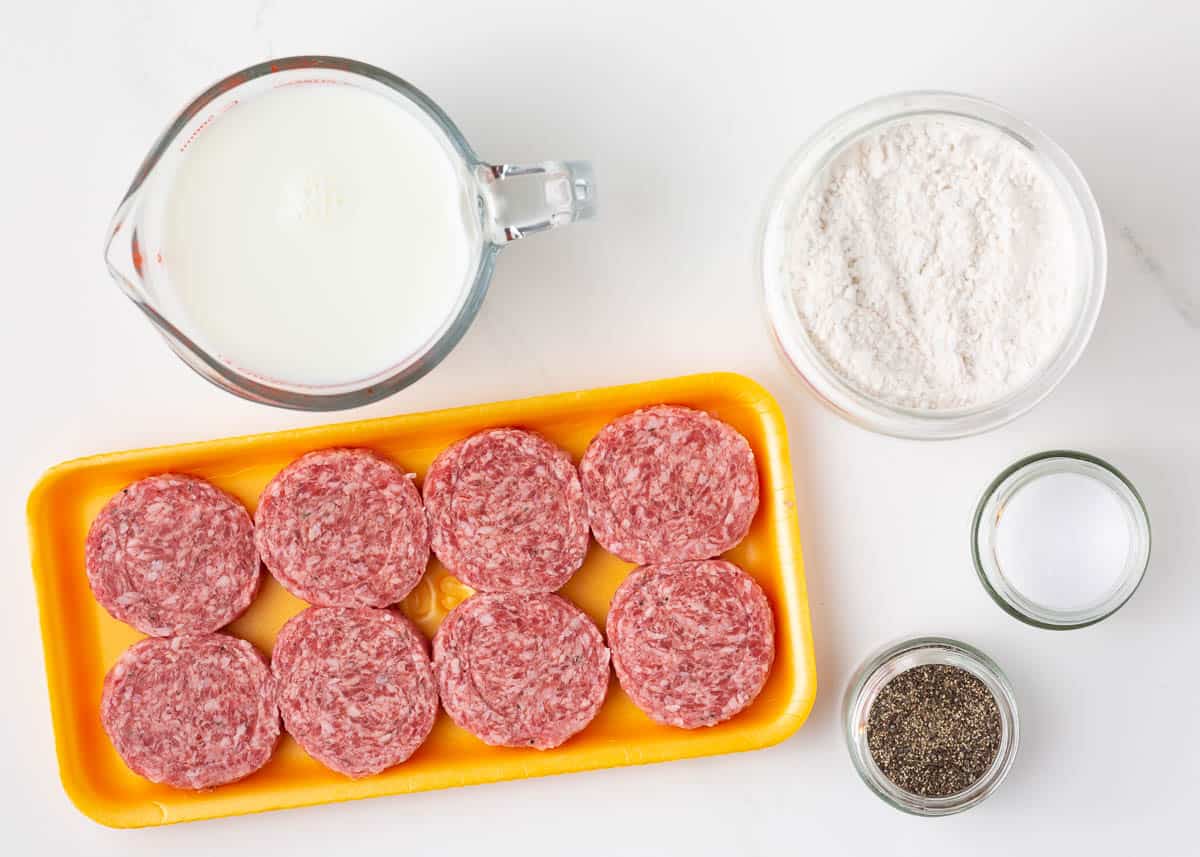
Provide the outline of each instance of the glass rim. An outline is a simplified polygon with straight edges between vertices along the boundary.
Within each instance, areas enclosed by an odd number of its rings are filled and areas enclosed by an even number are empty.
[[[849,682],[843,701],[843,727],[848,751],[854,768],[868,789],[885,802],[906,813],[924,817],[937,817],[959,813],[977,805],[993,793],[1006,778],[1014,763],[1020,742],[1020,719],[1014,690],[1006,675],[994,660],[974,646],[953,638],[938,636],[918,636],[900,640],[881,647],[865,660]],[[984,683],[996,703],[1001,721],[1001,745],[987,772],[960,793],[942,797],[927,797],[903,790],[889,779],[878,766],[867,745],[865,728],[858,726],[867,718],[878,694],[891,679],[911,668],[929,664],[940,664],[963,669]],[[908,666],[894,668],[907,660]]]
[[[792,156],[772,186],[758,232],[757,267],[769,327],[781,355],[818,399],[844,418],[871,431],[900,438],[918,440],[950,439],[977,434],[999,427],[1028,412],[1050,394],[1077,363],[1092,335],[1103,302],[1107,277],[1107,245],[1098,205],[1082,172],[1066,152],[1045,134],[997,103],[952,91],[912,90],[878,97],[842,112],[820,128]],[[923,410],[888,404],[855,388],[823,358],[798,319],[783,276],[772,270],[771,261],[782,258],[780,231],[791,203],[848,144],[874,128],[911,116],[942,115],[988,124],[1025,146],[1049,174],[1070,213],[1078,248],[1089,267],[1080,273],[1078,308],[1055,353],[1027,383],[998,400],[966,408]]]
[[[1127,604],[1141,586],[1148,568],[1152,551],[1152,532],[1148,510],[1141,495],[1131,481],[1117,468],[1105,460],[1089,453],[1067,449],[1055,449],[1025,456],[1007,467],[991,481],[981,494],[972,519],[970,536],[972,560],[977,577],[990,598],[1009,615],[1031,626],[1047,630],[1060,631],[1073,630],[1093,625],[1111,616]],[[996,494],[1024,471],[1043,462],[1057,459],[1089,465],[1107,473],[1126,490],[1121,497],[1133,512],[1138,533],[1144,540],[1144,549],[1134,556],[1138,561],[1129,565],[1121,582],[1110,597],[1089,609],[1085,608],[1075,611],[1056,611],[1025,598],[1010,597],[993,579],[980,549],[980,538],[985,529],[986,512]],[[994,521],[985,530],[994,532]]]

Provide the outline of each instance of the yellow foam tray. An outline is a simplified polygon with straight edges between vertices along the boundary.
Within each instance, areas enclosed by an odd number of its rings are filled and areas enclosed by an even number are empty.
[[[93,456],[56,465],[35,485],[28,502],[28,522],[56,746],[63,786],[76,807],[96,821],[114,827],[142,827],[330,802],[762,748],[788,738],[805,721],[815,696],[816,678],[785,423],[772,395],[750,379],[734,374],[704,374],[637,384],[302,429]],[[662,402],[703,409],[733,425],[750,441],[760,468],[762,502],[746,540],[725,555],[761,582],[773,606],[777,628],[777,658],[766,686],[754,703],[735,718],[716,727],[687,731],[656,724],[634,707],[613,678],[606,702],[593,723],[563,746],[549,751],[490,747],[459,728],[442,712],[428,740],[407,763],[355,782],[312,761],[287,735],[266,767],[240,782],[196,793],[146,781],[127,769],[104,734],[98,714],[103,677],[120,653],[142,635],[110,617],[91,596],[84,569],[84,542],[90,522],[110,497],[132,481],[169,470],[203,476],[254,509],[260,491],[283,466],[306,451],[333,446],[363,446],[379,451],[421,478],[436,454],[456,440],[486,428],[514,425],[536,430],[579,458],[600,427],[619,415]],[[610,598],[632,565],[604,552],[593,540],[583,567],[561,591],[603,627]],[[259,596],[229,630],[269,652],[279,627],[305,606],[267,576]],[[472,592],[432,560],[426,576],[401,607],[430,636],[448,611]]]

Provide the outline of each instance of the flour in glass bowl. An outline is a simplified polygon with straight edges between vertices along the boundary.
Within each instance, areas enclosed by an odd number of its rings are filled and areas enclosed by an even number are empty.
[[[817,350],[842,378],[861,393],[892,406],[923,410],[961,409],[991,404],[1024,386],[1056,354],[1070,327],[1079,293],[1075,238],[1068,212],[1051,177],[1020,142],[984,122],[932,115],[904,119],[870,131],[834,156],[786,217],[783,267],[800,321]]]

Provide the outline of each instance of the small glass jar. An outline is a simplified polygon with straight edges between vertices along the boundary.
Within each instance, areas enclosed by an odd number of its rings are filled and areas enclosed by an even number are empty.
[[[868,659],[854,676],[847,690],[844,702],[843,720],[850,757],[858,773],[869,788],[885,802],[902,811],[919,816],[942,816],[961,812],[979,803],[995,791],[1011,769],[1019,744],[1019,720],[1015,695],[1008,680],[995,662],[974,647],[952,639],[940,637],[915,637],[886,647]],[[901,789],[881,771],[869,749],[867,731],[870,712],[880,692],[889,681],[907,670],[924,665],[943,665],[963,669],[981,681],[996,701],[1001,725],[1000,747],[992,764],[980,779],[959,793],[942,797],[925,797]]]
[[[1070,450],[1053,450],[1026,457],[1005,469],[985,490],[979,502],[972,524],[971,543],[974,565],[984,588],[997,604],[1011,615],[1030,625],[1050,630],[1068,630],[1091,625],[1113,614],[1131,598],[1144,576],[1149,561],[1151,536],[1148,514],[1140,495],[1126,477],[1110,464],[1094,456]],[[1064,610],[1035,602],[1021,593],[1004,575],[996,551],[997,530],[1008,502],[1021,488],[1044,475],[1070,473],[1094,478],[1112,490],[1123,510],[1130,537],[1124,569],[1116,586],[1108,596],[1097,602],[1078,609]]]

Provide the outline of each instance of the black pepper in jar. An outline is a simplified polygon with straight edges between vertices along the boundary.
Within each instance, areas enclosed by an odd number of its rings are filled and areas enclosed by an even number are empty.
[[[924,797],[946,797],[962,792],[982,778],[999,753],[1002,731],[1000,712],[994,696],[981,680],[963,668],[940,664],[930,664],[910,668],[890,679],[875,698],[868,715],[867,740],[869,751],[882,773],[900,789]]]

